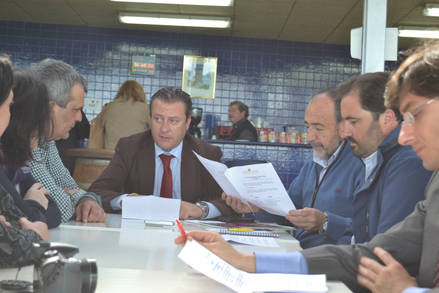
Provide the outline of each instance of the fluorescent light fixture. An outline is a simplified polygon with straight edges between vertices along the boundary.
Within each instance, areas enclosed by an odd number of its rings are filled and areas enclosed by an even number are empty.
[[[426,16],[430,16],[439,17],[439,4],[427,3],[424,8],[423,13]]]
[[[422,38],[430,38],[435,39],[439,38],[439,28],[423,27],[422,27],[401,26],[400,28],[399,26],[399,36],[401,37]]]
[[[112,0],[110,1],[117,2],[124,2],[141,3],[162,4],[188,5],[214,6],[233,6],[233,0]]]
[[[130,24],[158,25],[161,26],[173,26],[196,27],[219,28],[229,28],[231,23],[231,19],[227,17],[211,17],[201,16],[179,15],[155,14],[131,13],[127,13],[119,12],[119,18],[120,22]]]

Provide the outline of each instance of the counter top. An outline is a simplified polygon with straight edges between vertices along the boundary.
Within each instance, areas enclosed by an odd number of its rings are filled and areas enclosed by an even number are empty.
[[[212,144],[222,144],[243,145],[250,145],[271,146],[280,147],[299,148],[312,148],[310,144],[295,144],[281,143],[261,142],[241,141],[221,140],[210,140],[206,140],[206,141]]]

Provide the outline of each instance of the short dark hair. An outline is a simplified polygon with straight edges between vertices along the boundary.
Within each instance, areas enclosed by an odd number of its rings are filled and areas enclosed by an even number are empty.
[[[12,64],[8,56],[4,54],[0,54],[0,105],[2,105],[7,99],[8,98],[13,85],[13,69]]]
[[[238,108],[241,113],[243,112],[247,113],[245,115],[246,119],[249,115],[249,107],[247,105],[240,101],[234,101],[230,103],[229,107],[233,106],[234,105],[238,105]]]
[[[47,90],[44,84],[35,77],[35,72],[19,70],[14,73],[14,85],[13,89],[14,95],[14,103],[10,105],[11,117],[9,125],[5,132],[1,137],[2,147],[5,157],[5,162],[12,164],[18,167],[22,166],[26,161],[32,159],[31,140],[34,135],[38,135],[38,139],[46,139],[49,135],[51,119],[49,101]]]
[[[168,103],[183,102],[185,106],[185,110],[186,120],[191,116],[192,104],[191,98],[189,94],[185,92],[180,88],[172,87],[167,87],[159,90],[151,97],[150,104],[150,115],[152,115],[152,108],[153,102],[157,99],[166,103]]]
[[[405,90],[416,95],[431,99],[439,95],[439,42],[435,41],[436,42],[429,42],[415,49],[412,53],[400,66],[392,75],[387,85],[385,97],[387,106],[393,108],[399,108],[401,91]]]
[[[382,113],[388,108],[385,105],[384,95],[386,87],[386,84],[389,79],[390,74],[387,72],[378,72],[374,73],[370,73],[354,76],[340,84],[337,88],[337,96],[340,101],[349,94],[355,92],[359,93],[361,107],[371,113],[376,121]],[[395,114],[396,119],[399,121],[403,120],[398,108],[390,108]]]
[[[341,115],[340,102],[337,96],[335,88],[325,88],[327,89],[323,89],[312,95],[312,96],[309,101],[310,102],[312,102],[315,98],[317,96],[324,94],[330,97],[334,104],[335,116],[337,124],[341,122],[342,118]]]

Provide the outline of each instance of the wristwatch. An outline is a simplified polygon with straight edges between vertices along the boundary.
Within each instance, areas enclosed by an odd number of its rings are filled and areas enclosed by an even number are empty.
[[[328,217],[327,213],[324,213],[325,217],[325,220],[323,224],[320,228],[318,232],[320,234],[322,234],[326,232],[327,231],[328,221]]]
[[[202,212],[202,214],[200,218],[203,219],[207,217],[209,213],[209,206],[206,202],[200,201],[199,201],[195,203],[197,206],[201,208]]]

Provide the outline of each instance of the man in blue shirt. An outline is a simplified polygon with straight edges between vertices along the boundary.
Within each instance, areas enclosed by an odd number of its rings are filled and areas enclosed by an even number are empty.
[[[312,96],[306,109],[305,116],[305,124],[307,128],[307,139],[313,148],[313,157],[308,160],[290,186],[288,192],[297,209],[290,211],[286,218],[291,223],[297,227],[294,235],[296,239],[300,241],[302,247],[306,248],[326,244],[349,244],[352,237],[352,219],[353,213],[352,204],[354,192],[360,186],[363,177],[362,164],[352,153],[349,144],[342,139],[339,134],[339,125],[341,121],[340,109],[337,104],[335,89],[325,89]],[[268,215],[262,210],[256,217],[261,220],[274,220],[281,223],[283,219],[276,216]]]

